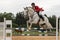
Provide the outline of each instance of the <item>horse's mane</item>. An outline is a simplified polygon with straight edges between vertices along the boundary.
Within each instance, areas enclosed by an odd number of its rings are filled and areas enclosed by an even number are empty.
[[[24,8],[24,10],[35,11],[31,8],[33,7],[28,7]]]

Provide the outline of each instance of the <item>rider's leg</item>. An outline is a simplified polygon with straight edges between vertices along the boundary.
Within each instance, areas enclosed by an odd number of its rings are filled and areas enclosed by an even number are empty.
[[[43,16],[38,13],[40,12],[37,12],[38,15],[41,19],[42,17],[43,22],[44,21],[44,17]]]
[[[44,19],[42,15],[39,15],[40,19],[41,17],[44,22]]]

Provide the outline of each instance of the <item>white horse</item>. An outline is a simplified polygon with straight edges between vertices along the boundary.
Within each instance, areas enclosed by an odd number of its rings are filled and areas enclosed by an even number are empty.
[[[28,28],[28,30],[31,30],[32,24],[37,24],[38,22],[39,21],[39,26],[44,29],[52,29],[53,28],[48,19],[46,16],[43,16],[44,17],[44,21],[38,15],[36,12],[34,12],[34,10],[31,7],[26,7],[26,8],[24,8],[24,16],[25,18],[28,17],[30,19],[27,21],[27,28]],[[30,26],[28,25],[28,23],[30,23]],[[39,20],[40,20],[40,21]]]

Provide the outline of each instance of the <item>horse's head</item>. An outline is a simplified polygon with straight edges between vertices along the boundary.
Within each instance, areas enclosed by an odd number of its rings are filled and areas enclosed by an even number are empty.
[[[31,7],[27,7],[25,8],[24,9],[24,16],[27,17],[28,16],[29,17],[33,15],[34,11]]]

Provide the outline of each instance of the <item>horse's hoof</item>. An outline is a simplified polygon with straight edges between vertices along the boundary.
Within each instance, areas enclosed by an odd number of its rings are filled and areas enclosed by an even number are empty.
[[[29,32],[31,29],[32,28],[28,28]]]
[[[29,31],[28,29],[27,31]]]

